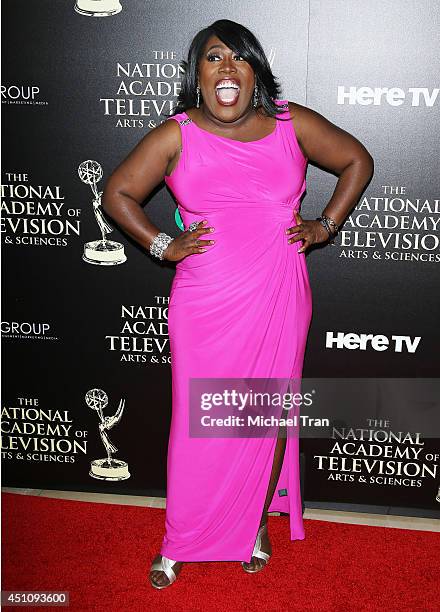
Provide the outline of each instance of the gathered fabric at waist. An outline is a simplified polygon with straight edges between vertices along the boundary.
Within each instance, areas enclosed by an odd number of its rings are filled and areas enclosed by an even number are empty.
[[[199,236],[201,240],[215,240],[214,244],[204,246],[205,252],[192,254],[179,261],[176,265],[176,280],[194,280],[197,276],[205,275],[205,279],[215,282],[220,277],[228,275],[230,279],[241,276],[245,270],[254,273],[256,267],[278,261],[282,258],[305,257],[295,252],[301,247],[301,241],[291,244],[287,243],[290,236],[285,234],[286,229],[296,224],[294,214],[297,208],[284,202],[246,202],[244,206],[238,204],[236,209],[213,209],[199,215],[186,213],[184,220],[185,227],[193,221],[207,220],[207,227],[214,227],[214,232],[207,232]]]
[[[270,221],[271,219],[280,221],[292,219],[294,211],[298,209],[298,201],[290,202],[267,200],[228,200],[224,202],[202,202],[198,209],[190,210],[179,205],[179,211],[186,228],[192,222],[207,219],[209,223],[213,224],[215,219],[226,227],[229,227],[231,223],[234,219],[242,219],[250,220],[254,217],[260,218],[261,217]]]

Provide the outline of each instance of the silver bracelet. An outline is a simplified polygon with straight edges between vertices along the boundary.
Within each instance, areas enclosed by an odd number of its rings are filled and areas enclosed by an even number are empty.
[[[330,239],[331,239],[330,242],[334,242],[334,238],[336,235],[339,229],[338,225],[334,222],[334,220],[329,217],[325,215],[316,218],[326,230],[328,234]],[[333,226],[333,230],[332,228],[331,226]]]
[[[153,240],[149,248],[151,254],[163,261],[163,256],[164,252],[168,246],[174,239],[170,236],[162,232],[160,232]]]
[[[318,220],[320,223],[325,229],[330,237],[332,236],[332,233],[326,220],[321,217],[317,217],[316,220]]]
[[[339,231],[339,227],[334,220],[330,217],[326,215],[322,215],[321,218],[325,220],[330,228],[332,228],[331,231],[335,236],[338,231]]]

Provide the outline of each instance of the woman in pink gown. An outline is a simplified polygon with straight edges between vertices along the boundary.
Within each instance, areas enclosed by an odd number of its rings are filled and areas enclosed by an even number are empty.
[[[312,310],[312,297],[304,250],[310,244],[327,241],[352,207],[371,173],[370,155],[354,137],[299,104],[307,148],[318,162],[340,173],[344,181],[319,220],[307,221],[299,216],[300,199],[305,190],[308,159],[300,146],[288,101],[277,97],[279,90],[260,45],[247,28],[223,19],[198,34],[190,47],[189,69],[181,97],[183,109],[150,133],[109,179],[103,199],[104,209],[142,244],[151,246],[160,231],[121,194],[140,202],[166,167],[165,182],[176,198],[185,229],[182,235],[150,252],[177,263],[171,290],[168,314],[172,375],[172,420],[168,446],[166,526],[160,553],[151,566],[150,581],[158,589],[173,583],[184,561],[241,561],[246,572],[258,572],[269,560],[271,549],[267,531],[267,512],[275,511],[289,514],[291,540],[304,539],[299,473],[298,431],[287,430],[285,437],[195,437],[190,435],[189,387],[191,379],[300,379]],[[260,95],[273,107],[272,117],[258,122],[255,110],[259,105]],[[171,160],[164,143],[171,140],[171,128],[174,139],[178,130],[179,148]],[[228,89],[223,95],[214,88],[220,83]],[[354,159],[358,164],[356,173],[349,168]],[[193,96],[197,104],[183,104]],[[198,90],[191,90],[200,76]]]
[[[178,121],[182,131],[182,152],[177,166],[165,181],[176,197],[180,214],[186,228],[191,222],[206,219],[214,229],[215,243],[202,256],[185,258],[177,263],[170,295],[168,319],[172,369],[173,410],[168,452],[166,533],[161,550],[162,556],[181,561],[250,560],[263,509],[273,462],[276,438],[196,438],[189,435],[189,382],[191,378],[281,378],[300,377],[312,308],[312,298],[304,252],[298,253],[301,242],[288,243],[285,231],[295,223],[294,215],[306,186],[305,175],[307,162],[297,142],[292,121],[277,121],[274,132],[256,141],[242,142],[219,136],[203,130],[183,112],[169,118]],[[269,511],[289,512],[291,540],[304,538],[298,464],[298,436],[288,436],[280,477]],[[289,118],[287,100],[281,100],[279,118]]]

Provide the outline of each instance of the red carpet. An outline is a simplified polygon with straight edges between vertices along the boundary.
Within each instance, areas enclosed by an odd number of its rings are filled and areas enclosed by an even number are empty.
[[[202,563],[186,563],[174,585],[159,592],[152,588],[146,578],[152,558],[157,554],[163,535],[165,510],[72,501],[2,493],[2,590],[64,590],[70,592],[70,610],[115,612],[161,610],[177,612],[220,610],[235,611],[252,610],[256,612],[290,610],[337,612],[364,611],[439,610],[438,569],[440,554],[440,535],[436,533],[305,520],[306,540],[290,542],[287,517],[269,517],[269,527],[274,553],[266,569],[256,575],[247,575],[238,562]],[[17,609],[54,610],[48,607],[28,608]]]

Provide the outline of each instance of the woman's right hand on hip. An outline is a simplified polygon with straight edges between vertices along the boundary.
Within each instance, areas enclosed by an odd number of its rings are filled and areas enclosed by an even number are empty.
[[[178,261],[189,255],[194,254],[202,253],[208,250],[204,247],[214,244],[215,240],[203,240],[198,237],[204,234],[215,231],[213,227],[202,227],[208,222],[205,220],[198,222],[198,228],[193,231],[186,230],[172,241],[165,250],[163,255],[165,260],[172,261]]]

